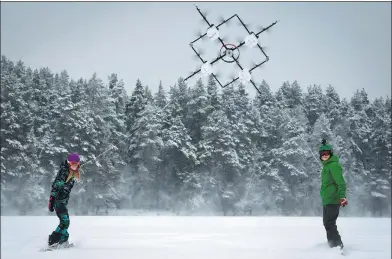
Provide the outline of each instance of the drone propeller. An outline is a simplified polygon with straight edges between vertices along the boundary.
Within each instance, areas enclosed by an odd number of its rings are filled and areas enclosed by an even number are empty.
[[[229,43],[228,40],[229,42],[228,36],[224,35],[220,36],[220,38],[224,44],[228,44]],[[219,42],[220,44],[222,43],[220,42]]]
[[[225,17],[221,16],[219,16],[217,20],[218,22],[218,24],[220,24],[224,22],[225,21]],[[225,23],[228,24],[228,22]]]
[[[195,30],[193,33],[193,36],[196,38],[198,38],[205,34],[205,31],[198,29],[199,30]]]
[[[205,51],[204,49],[199,49],[201,50],[198,50],[199,55],[202,57],[204,56],[206,52]]]
[[[265,27],[262,25],[257,25],[257,29],[256,33],[262,31]]]
[[[237,77],[238,79],[239,72],[242,70],[239,68],[235,68],[237,69],[232,70],[231,69],[229,73],[227,74],[229,75],[224,76],[227,78],[225,82],[223,83],[226,84],[230,82],[233,82]]]
[[[237,46],[243,42],[245,38],[246,37],[236,36],[235,39],[236,46]]]
[[[257,71],[264,70],[265,67],[264,67],[266,60],[258,62],[256,62],[253,60],[249,63],[251,63],[250,69],[250,73],[256,72]],[[263,64],[260,64],[261,63]]]
[[[253,60],[252,60],[248,62],[249,66],[247,66],[251,69],[256,66],[259,62],[257,62]]]
[[[251,32],[250,24],[248,23],[244,23],[241,19],[237,18],[239,19],[236,19],[236,25],[238,26],[245,27],[242,29],[248,30],[246,31]]]
[[[201,70],[200,67],[196,67],[195,69],[191,71],[190,70],[186,71],[188,72],[187,75],[188,75],[185,79],[184,77],[184,81],[187,81],[188,80],[197,74],[200,73]]]
[[[261,44],[257,45],[261,47],[259,48],[261,51],[264,57],[265,58],[269,59],[268,52],[270,51],[267,51],[271,48],[269,47],[261,46],[259,45]]]
[[[206,52],[202,49],[198,50],[194,47],[193,47],[197,53],[194,52],[192,56],[192,60],[198,61],[201,62],[201,58],[200,60],[199,55],[202,59],[205,53]],[[199,56],[197,54],[198,52]]]
[[[220,71],[216,71],[216,73],[214,70],[214,74],[216,76],[214,77],[221,78],[222,74]]]
[[[259,44],[262,49],[264,52],[265,53],[267,54],[268,50],[270,50],[270,49],[269,45],[268,47],[266,46],[262,46]]]
[[[221,26],[226,25],[224,26],[229,26],[233,25],[233,19],[235,19],[235,18],[220,16],[219,15],[217,22],[218,20],[218,24],[217,25],[221,24]]]
[[[211,13],[208,11],[204,11],[202,12],[201,12],[206,19],[207,19],[207,16]]]
[[[198,21],[198,22],[200,25],[204,25],[203,27],[205,26],[207,29],[210,23],[211,26],[211,22],[209,21],[208,21],[207,17],[209,14],[209,12],[208,11],[204,11],[202,12],[199,8],[198,10],[200,15]]]
[[[234,80],[238,75],[238,72],[237,74],[232,71],[231,73],[230,71],[229,78],[230,80]]]
[[[269,34],[272,33],[273,29],[272,27],[279,21],[275,21],[275,22],[267,26],[267,27],[259,25],[258,27],[257,25],[257,31],[254,33],[260,33],[259,35],[263,33]]]
[[[191,56],[192,60],[195,61],[199,61],[200,62],[201,61],[199,57],[195,54]]]

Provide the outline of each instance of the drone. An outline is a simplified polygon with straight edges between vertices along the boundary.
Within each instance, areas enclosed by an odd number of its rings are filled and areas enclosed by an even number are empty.
[[[263,48],[259,45],[258,40],[260,34],[268,30],[275,25],[279,21],[276,21],[260,31],[256,33],[250,31],[237,14],[232,15],[230,18],[224,20],[216,26],[208,21],[206,17],[196,5],[197,10],[209,27],[205,33],[189,44],[192,49],[203,64],[200,68],[184,79],[184,82],[200,72],[204,75],[212,75],[219,85],[223,88],[239,80],[243,83],[251,82],[256,90],[261,94],[261,92],[252,79],[251,72],[265,63],[269,61],[269,56],[265,52]],[[242,42],[238,45],[225,43],[219,35],[219,27],[231,20],[236,17],[248,34]],[[211,40],[219,40],[222,46],[217,57],[210,62],[208,62],[202,58],[200,53],[196,51],[193,45],[205,36],[206,36]],[[233,79],[225,84],[222,84],[218,78],[213,72],[212,65],[220,60],[227,63],[236,63],[241,70],[236,78]],[[257,64],[249,70],[243,67],[238,60],[240,56],[240,48],[243,46],[247,46],[251,48],[257,48],[261,51],[265,58],[263,61]]]

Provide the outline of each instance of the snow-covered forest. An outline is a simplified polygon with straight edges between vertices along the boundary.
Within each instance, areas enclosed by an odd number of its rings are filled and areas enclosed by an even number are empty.
[[[172,86],[160,86],[156,94],[140,81],[135,82],[132,93],[126,93],[123,81],[114,73],[109,76],[107,85],[95,74],[90,78],[73,78],[65,70],[58,74],[47,68],[27,68],[22,61],[15,62],[1,56],[1,212],[13,211],[23,215],[35,210],[46,210],[51,184],[61,163],[69,152],[78,151],[82,157],[81,181],[76,184],[71,195],[69,206],[77,215],[92,214],[98,204],[106,204],[112,209],[130,209],[166,211],[181,215],[203,214],[210,215],[321,215],[319,146],[323,137],[331,143],[342,164],[347,185],[348,207],[344,208],[343,215],[364,216],[391,216],[391,98],[386,96],[370,101],[365,90],[360,89],[347,99],[339,97],[332,85],[323,90],[319,85],[302,86],[297,82],[284,82],[277,92],[271,92],[267,81],[259,82],[263,93],[252,99],[247,92],[248,86],[236,85],[221,89],[212,78],[191,85],[180,79]]]

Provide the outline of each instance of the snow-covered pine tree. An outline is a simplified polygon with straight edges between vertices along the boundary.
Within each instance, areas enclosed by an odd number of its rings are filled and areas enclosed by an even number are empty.
[[[148,103],[142,111],[137,115],[141,117],[134,126],[139,129],[133,134],[133,140],[131,148],[130,146],[132,156],[130,158],[131,176],[127,183],[130,189],[130,193],[132,198],[131,203],[134,208],[155,209],[160,209],[160,200],[162,189],[162,176],[160,170],[161,159],[160,154],[164,143],[158,133],[162,124],[160,121],[161,119],[158,115],[157,110],[158,108],[151,103]]]
[[[136,83],[136,86],[132,93],[132,95],[129,99],[128,103],[126,105],[126,112],[125,110],[126,118],[126,125],[127,133],[131,133],[140,118],[140,113],[144,110],[146,105],[147,105],[147,99],[145,94],[145,90],[140,80],[138,79]]]
[[[211,74],[208,78],[207,87],[207,92],[209,103],[207,108],[209,112],[207,113],[209,114],[215,110],[220,109],[221,99],[220,97],[218,88],[217,83],[215,79]]]
[[[283,84],[279,89],[276,94],[276,98],[279,103],[280,103],[282,107],[291,108],[298,107],[296,106],[302,105],[302,101],[303,95],[302,90],[300,86],[297,81],[295,81],[291,84],[287,81],[283,83]]]
[[[309,122],[309,126],[312,127],[315,122],[319,117],[321,113],[325,113],[328,108],[329,110],[329,103],[326,102],[325,99],[321,86],[317,85],[312,85],[314,86],[309,86],[307,90],[308,90],[307,94],[305,94],[304,103],[305,108],[307,117]]]
[[[280,131],[280,126],[287,122],[282,112],[278,107],[278,104],[267,82],[263,80],[258,89],[263,93],[256,96],[254,104],[259,113],[258,131],[261,132],[256,140],[256,149],[252,166],[248,174],[247,186],[249,186],[244,197],[248,197],[254,211],[263,214],[279,214],[281,209],[279,205],[283,200],[285,194],[288,190],[288,186],[284,181],[282,175],[273,164],[275,158],[272,151],[281,146],[282,134],[285,133]]]
[[[357,158],[359,158],[363,163],[365,170],[371,170],[371,158],[370,137],[372,129],[371,122],[366,112],[368,109],[369,104],[366,93],[357,90],[351,99],[351,104],[350,102],[351,109],[348,110],[347,118],[350,124],[350,128],[349,135],[353,140],[356,147],[353,151]]]
[[[197,162],[196,147],[192,144],[191,139],[187,132],[187,130],[180,117],[180,116],[166,118],[166,123],[169,127],[163,130],[162,135],[164,142],[164,152],[162,153],[164,162],[164,166],[162,169],[165,173],[164,179],[165,178],[167,193],[170,198],[168,206],[172,207],[174,212],[178,214],[182,211],[186,211],[191,212],[203,207],[204,203],[202,196],[201,188],[204,187],[201,183],[202,176],[196,173],[195,168]]]
[[[191,88],[189,101],[187,105],[187,109],[188,111],[186,120],[189,126],[189,134],[191,138],[192,144],[196,146],[200,142],[202,133],[201,130],[202,126],[205,124],[208,113],[208,98],[206,89],[201,79],[199,79],[196,83],[195,87]]]
[[[1,56],[1,69],[2,73],[1,78],[1,203],[2,209],[16,209],[26,207],[28,202],[28,192],[37,188],[39,186],[33,185],[27,186],[26,194],[20,192],[20,185],[25,185],[29,179],[34,168],[32,163],[36,163],[35,158],[31,152],[28,133],[31,132],[32,122],[32,114],[29,106],[25,99],[29,94],[29,90],[23,82],[29,81],[28,76],[28,71],[26,71],[22,62],[15,64],[4,56]]]
[[[236,149],[235,137],[232,128],[232,126],[226,112],[223,110],[216,110],[209,117],[206,124],[202,129],[203,132],[201,145],[200,162],[208,168],[207,174],[202,177],[207,181],[203,183],[205,195],[211,199],[217,209],[221,210],[227,216],[230,210],[234,212],[235,210],[234,206],[237,198],[234,191],[239,172],[241,167]],[[226,108],[226,110],[231,110],[234,108]],[[226,91],[230,91],[229,87]]]
[[[111,89],[104,86],[103,81],[97,78],[94,82],[98,95],[95,99],[97,104],[93,110],[95,116],[94,120],[97,127],[97,135],[100,140],[100,144],[95,155],[97,160],[93,163],[99,167],[95,171],[96,176],[91,180],[94,184],[94,197],[98,202],[98,204],[110,207],[117,207],[117,201],[125,196],[117,191],[116,185],[120,178],[121,172],[125,166],[124,156],[121,154],[125,151],[126,147],[124,142],[126,138],[125,131],[125,125],[124,121],[125,115],[121,112],[124,112],[126,98],[121,81]]]
[[[166,92],[165,91],[162,84],[162,81],[160,81],[158,88],[157,94],[156,92],[154,99],[155,103],[156,106],[162,109],[166,106],[167,102]]]
[[[184,124],[183,117],[187,108],[182,106],[185,101],[179,97],[184,94],[185,88],[183,85],[182,90],[176,85],[170,88],[168,104],[165,109],[163,119],[162,138],[164,142],[164,149],[162,153],[163,161],[161,170],[164,171],[164,176],[166,184],[167,194],[170,198],[169,204],[175,213],[180,213],[181,210],[192,211],[198,208],[202,205],[199,177],[196,173],[195,168],[197,161],[196,148],[192,143],[189,131]],[[180,78],[179,84],[182,83]]]
[[[113,73],[108,77],[109,81],[109,86],[110,96],[115,105],[116,111],[117,114],[120,120],[125,120],[124,115],[125,117],[125,108],[128,101],[128,97],[124,87],[124,83],[123,80],[118,80],[118,78],[116,74]]]
[[[147,102],[152,103],[154,100],[153,95],[148,85],[146,85],[145,88],[145,96],[147,100]]]
[[[309,172],[307,166],[308,159],[312,157],[313,150],[308,149],[305,126],[308,122],[307,116],[305,114],[302,107],[296,107],[285,111],[292,120],[287,120],[280,124],[278,130],[285,133],[281,137],[281,145],[272,149],[271,152],[273,156],[271,163],[272,167],[276,169],[282,177],[282,180],[289,189],[282,193],[284,196],[283,201],[279,204],[282,209],[282,213],[289,215],[299,215],[304,212],[306,212],[309,202],[309,196],[307,195],[308,185],[303,183],[308,182]]]
[[[388,107],[390,110],[390,99],[384,102],[383,98],[377,98],[366,110],[367,114],[372,115],[370,118],[372,127],[369,142],[371,149],[371,167],[369,176],[371,180],[370,194],[372,198],[371,201],[372,211],[374,216],[381,216],[390,215],[391,209],[390,201],[391,203],[391,145],[391,115],[388,111]],[[366,103],[366,95],[362,93],[365,97],[365,105]]]
[[[343,119],[342,114],[340,98],[335,89],[332,85],[329,85],[326,89],[325,98],[325,102],[323,103],[324,107],[323,112],[325,113],[331,124],[331,130],[334,130],[336,125],[339,121]]]

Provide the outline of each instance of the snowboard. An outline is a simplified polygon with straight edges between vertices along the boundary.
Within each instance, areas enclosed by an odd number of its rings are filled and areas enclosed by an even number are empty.
[[[53,251],[55,250],[71,248],[75,246],[74,243],[69,243],[68,241],[62,244],[58,244],[58,243],[52,245],[45,248],[40,249],[41,252]]]

